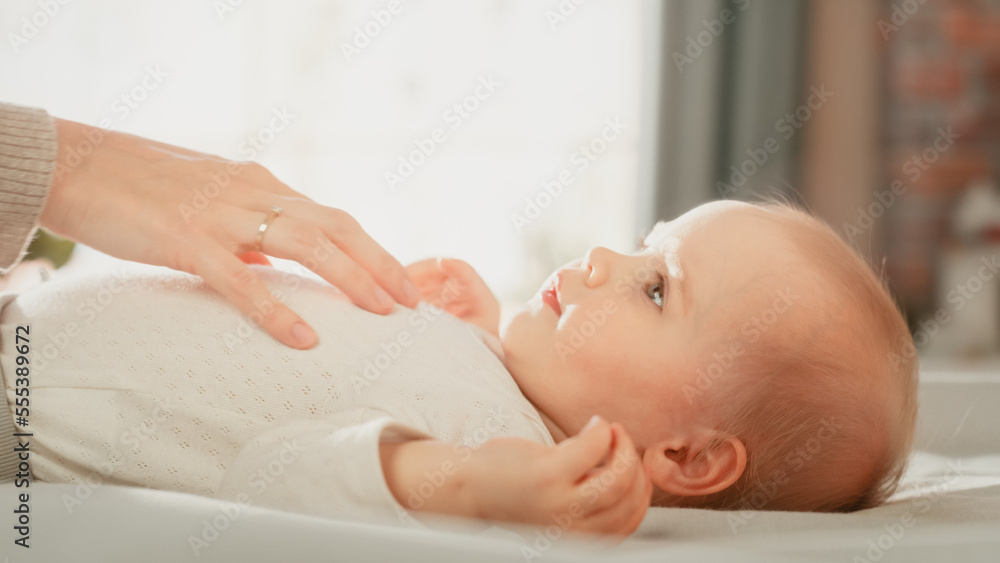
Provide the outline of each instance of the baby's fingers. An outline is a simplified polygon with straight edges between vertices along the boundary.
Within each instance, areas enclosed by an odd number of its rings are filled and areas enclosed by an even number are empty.
[[[653,490],[652,482],[644,470],[640,470],[639,475],[632,479],[629,491],[614,504],[599,513],[583,516],[577,530],[595,533],[619,535],[625,536],[634,532],[642,522],[648,510]]]
[[[610,428],[612,437],[611,452],[609,458],[601,468],[594,470],[579,487],[581,495],[588,501],[584,509],[586,514],[596,514],[611,508],[627,499],[631,493],[635,492],[636,483],[648,479],[630,437],[620,425],[614,423]]]
[[[464,261],[451,258],[440,258],[439,265],[442,271],[450,278],[456,279],[459,283],[460,289],[466,291],[475,296],[492,295],[486,283],[472,265]]]
[[[409,264],[403,268],[413,281],[419,285],[420,281],[425,280],[441,280],[444,276],[438,265],[438,258],[428,258]]]
[[[466,283],[471,281],[480,280],[478,274],[472,266],[466,262],[458,259],[451,258],[439,257],[437,264],[439,268],[446,276],[458,279]]]
[[[561,474],[570,475],[572,483],[576,484],[588,475],[589,471],[599,465],[611,450],[612,432],[608,423],[596,415],[576,436],[566,439],[557,446],[557,465]]]
[[[420,301],[432,302],[440,298],[447,276],[440,268],[439,263],[440,258],[429,258],[407,265],[404,269],[406,273],[416,286],[420,294]]]

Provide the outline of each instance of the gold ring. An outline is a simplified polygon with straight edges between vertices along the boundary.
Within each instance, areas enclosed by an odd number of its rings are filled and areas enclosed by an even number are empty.
[[[260,225],[259,225],[256,237],[256,249],[258,252],[262,252],[262,246],[263,238],[270,225],[283,211],[282,207],[272,206],[270,213]]]

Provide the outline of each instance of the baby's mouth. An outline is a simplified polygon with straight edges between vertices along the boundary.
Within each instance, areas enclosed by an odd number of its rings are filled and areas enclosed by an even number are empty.
[[[541,293],[542,301],[553,309],[557,316],[561,316],[561,310],[556,293],[554,289],[547,289]]]
[[[559,277],[557,275],[553,280],[549,287],[543,291],[542,290],[541,297],[543,302],[551,307],[557,316],[561,316],[561,304],[560,306],[558,291],[560,283]]]
[[[559,306],[559,300],[554,289],[547,289],[542,292],[542,302],[552,308],[556,313],[557,318],[562,316],[562,310]]]

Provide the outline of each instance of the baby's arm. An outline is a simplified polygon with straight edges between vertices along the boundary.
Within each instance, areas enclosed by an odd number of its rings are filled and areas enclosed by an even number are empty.
[[[639,526],[650,504],[652,486],[630,439],[620,425],[598,421],[556,447],[517,438],[499,438],[488,441],[475,451],[430,439],[380,444],[380,455],[384,476],[389,489],[400,504],[408,509],[484,519],[542,525],[556,524],[563,528],[596,533],[628,535]]]
[[[406,266],[406,271],[421,292],[421,300],[432,304],[462,320],[480,327],[497,337],[499,332],[500,307],[497,299],[472,266],[461,260],[440,257],[422,260]]]

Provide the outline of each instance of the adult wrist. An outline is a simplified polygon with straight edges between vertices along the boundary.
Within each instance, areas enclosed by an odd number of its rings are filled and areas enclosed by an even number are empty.
[[[4,235],[8,242],[0,246],[0,271],[17,262],[23,254],[47,204],[56,160],[56,132],[51,118],[44,110],[0,103],[0,119],[3,123],[0,134],[4,138],[0,144],[0,203],[5,208],[2,218]]]

